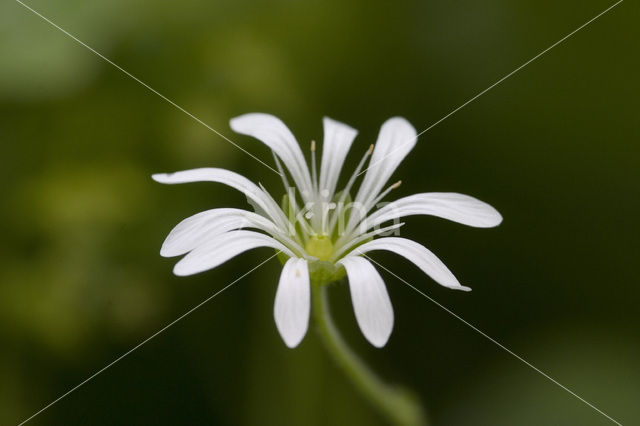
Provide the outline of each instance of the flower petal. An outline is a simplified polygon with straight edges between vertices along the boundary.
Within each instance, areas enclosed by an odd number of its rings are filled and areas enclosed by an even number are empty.
[[[354,129],[347,125],[325,117],[323,120],[324,134],[324,138],[322,150],[322,160],[319,181],[319,191],[327,190],[327,195],[323,200],[332,200],[343,164],[347,154],[358,132]]]
[[[383,347],[387,342],[393,327],[394,318],[393,309],[383,279],[370,262],[360,256],[349,256],[341,259],[338,263],[344,266],[347,272],[352,302],[357,321],[362,332],[369,342],[377,347]]]
[[[290,250],[270,236],[251,231],[239,230],[226,233],[196,248],[188,254],[175,265],[174,270],[174,274],[181,276],[191,275],[211,269],[216,267],[239,254],[250,249],[261,247],[271,247],[284,253],[290,257],[295,256]]]
[[[292,177],[302,194],[306,202],[312,194],[312,187],[311,180],[307,164],[297,141],[294,136],[288,128],[281,120],[274,116],[262,113],[250,113],[234,118],[230,121],[230,125],[233,130],[238,133],[251,136],[261,141],[276,153],[288,169]]]
[[[382,126],[366,173],[355,200],[355,205],[362,206],[364,215],[372,207],[371,205],[397,167],[416,144],[417,136],[415,129],[408,121],[400,117],[395,117],[386,121]],[[351,226],[355,225],[364,216],[360,215],[351,215],[350,222]]]
[[[413,263],[438,283],[446,287],[459,290],[470,291],[471,289],[461,285],[448,268],[430,251],[419,243],[404,238],[394,237],[388,237],[371,241],[360,246],[353,250],[352,254],[363,254],[375,250],[385,250],[393,252],[404,257]]]
[[[232,208],[217,208],[196,214],[185,219],[173,228],[163,243],[160,254],[165,257],[170,257],[182,255],[220,235],[232,230],[248,227],[261,229],[283,239],[286,243],[295,243],[281,233],[275,224],[268,219],[253,212]]]
[[[285,264],[282,271],[276,294],[274,306],[274,316],[277,328],[286,345],[291,348],[296,347],[301,341],[305,335],[308,328],[309,317],[310,313],[310,281],[307,260],[292,257]]]
[[[470,196],[456,193],[421,193],[402,198],[386,205],[372,214],[361,224],[360,231],[363,232],[384,222],[412,215],[430,215],[439,217],[470,226],[483,228],[494,227],[502,223],[502,217],[498,211],[490,205]]]
[[[249,199],[255,203],[278,225],[286,229],[286,219],[280,208],[271,197],[271,196],[242,175],[228,170],[216,168],[200,168],[170,173],[161,173],[152,175],[152,178],[158,182],[168,184],[174,184],[207,181],[221,183],[231,187],[245,194]]]

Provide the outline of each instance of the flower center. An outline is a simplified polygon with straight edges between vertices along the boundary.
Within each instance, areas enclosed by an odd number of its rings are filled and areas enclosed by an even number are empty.
[[[308,254],[317,258],[322,261],[328,261],[331,257],[333,253],[333,244],[329,236],[325,235],[318,235],[310,237],[305,246],[305,250]]]

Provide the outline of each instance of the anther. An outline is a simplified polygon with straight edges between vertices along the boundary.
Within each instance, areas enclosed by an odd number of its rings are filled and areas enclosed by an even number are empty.
[[[387,195],[394,189],[398,188],[401,185],[402,181],[400,180],[395,183],[382,192],[371,204],[370,206],[374,206],[376,205]]]

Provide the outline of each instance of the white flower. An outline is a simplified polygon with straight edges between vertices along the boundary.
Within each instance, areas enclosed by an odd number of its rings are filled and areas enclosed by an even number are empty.
[[[286,256],[275,299],[274,314],[277,327],[287,346],[296,347],[306,334],[310,313],[310,285],[320,285],[347,275],[353,307],[359,327],[370,343],[377,347],[385,346],[392,330],[394,316],[390,300],[383,280],[370,261],[361,255],[376,250],[388,250],[406,258],[441,285],[454,289],[467,290],[435,255],[419,243],[404,238],[394,237],[372,238],[400,228],[399,218],[411,215],[433,215],[474,227],[494,227],[502,221],[500,214],[491,206],[472,197],[455,193],[423,193],[401,198],[370,213],[398,183],[384,189],[387,182],[400,163],[414,146],[417,139],[415,129],[403,118],[391,118],[383,124],[374,148],[370,147],[342,191],[335,191],[343,164],[357,132],[352,127],[324,117],[324,137],[319,177],[316,170],[315,145],[312,141],[311,174],[298,142],[282,121],[272,115],[253,113],[230,120],[233,131],[257,138],[272,149],[287,192],[281,207],[263,187],[258,186],[239,174],[219,168],[203,168],[152,176],[156,181],[169,184],[203,181],[220,182],[243,192],[257,212],[231,208],[219,208],[199,213],[184,220],[173,229],[162,246],[161,256],[178,256],[186,254],[174,267],[175,275],[185,276],[211,269],[247,250],[259,247],[272,247]],[[354,201],[350,202],[349,192],[370,155],[370,162]],[[298,192],[291,187],[279,161],[284,164]],[[393,225],[380,228],[381,224],[394,220]]]

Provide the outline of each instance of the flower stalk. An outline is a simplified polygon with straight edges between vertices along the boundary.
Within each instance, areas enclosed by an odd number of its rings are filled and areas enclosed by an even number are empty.
[[[329,354],[363,396],[392,424],[396,426],[426,426],[427,424],[424,412],[416,397],[409,391],[403,388],[386,384],[349,348],[335,326],[331,317],[327,293],[328,284],[312,283],[312,292],[313,314],[320,337]]]

